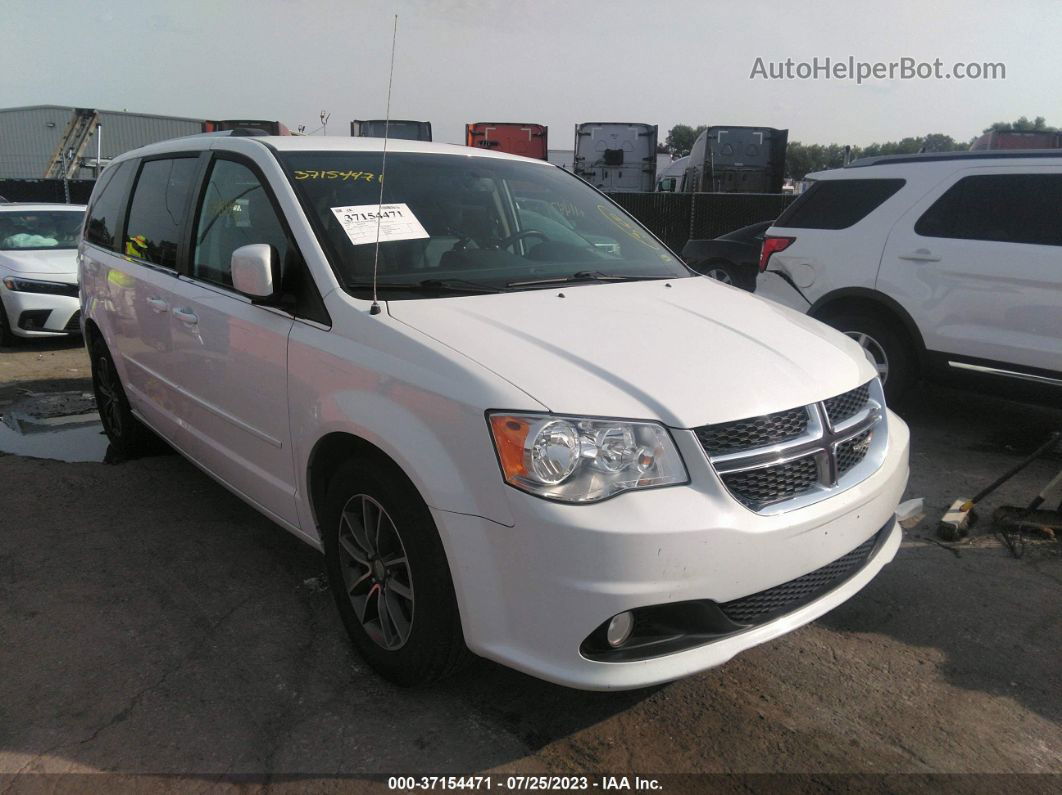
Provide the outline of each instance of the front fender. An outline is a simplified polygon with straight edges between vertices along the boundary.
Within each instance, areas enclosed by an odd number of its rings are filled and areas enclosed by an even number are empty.
[[[483,517],[493,522],[511,526],[513,521],[497,459],[484,415],[484,407],[518,405],[534,411],[545,408],[487,370],[426,338],[411,339],[404,328],[386,332],[386,344],[370,348],[338,335],[297,322],[289,341],[289,396],[291,431],[298,483],[300,521],[306,533],[317,534],[308,479],[311,457],[318,442],[331,433],[349,434],[378,448],[403,470],[431,509]]]

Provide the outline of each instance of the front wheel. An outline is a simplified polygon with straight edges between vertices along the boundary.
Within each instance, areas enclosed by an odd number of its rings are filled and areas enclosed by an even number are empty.
[[[0,299],[0,347],[12,347],[17,344],[17,338],[14,334],[11,329],[5,309],[3,305],[2,299]]]
[[[367,458],[350,460],[336,471],[329,484],[321,521],[329,583],[341,617],[355,647],[376,672],[399,685],[410,686],[424,684],[449,675],[472,657],[465,645],[448,563],[430,511],[415,489],[400,474],[378,461]]]
[[[876,371],[883,384],[888,403],[897,403],[913,382],[916,368],[914,353],[904,334],[887,321],[873,314],[844,313],[823,318],[824,322],[847,335],[859,344],[864,354]]]

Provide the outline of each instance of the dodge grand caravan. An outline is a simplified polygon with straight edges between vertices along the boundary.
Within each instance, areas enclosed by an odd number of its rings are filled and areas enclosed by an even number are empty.
[[[128,153],[112,163],[93,191],[80,252],[83,320],[100,414],[114,447],[132,457],[156,434],[256,509],[323,552],[335,602],[355,646],[377,672],[404,685],[430,681],[453,670],[474,653],[557,683],[589,689],[631,688],[671,680],[711,666],[812,620],[860,591],[896,553],[901,533],[893,515],[908,476],[908,430],[886,407],[877,374],[855,342],[815,320],[693,273],[630,216],[576,177],[545,162],[445,145],[393,140],[384,159],[380,139],[234,136],[178,139]]]

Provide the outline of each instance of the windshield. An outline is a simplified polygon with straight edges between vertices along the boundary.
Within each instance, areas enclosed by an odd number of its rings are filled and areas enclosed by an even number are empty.
[[[76,247],[78,237],[84,217],[84,211],[61,210],[57,211],[27,211],[0,211],[0,250],[55,249],[71,249]]]
[[[400,153],[388,155],[382,217],[378,219],[380,152],[300,152],[278,154],[346,290],[361,298],[371,297],[377,223],[380,227],[378,278],[380,297],[399,299],[425,297],[426,288],[471,293],[544,287],[559,281],[601,281],[687,277],[692,273],[624,211],[568,173],[551,166],[475,156]]]

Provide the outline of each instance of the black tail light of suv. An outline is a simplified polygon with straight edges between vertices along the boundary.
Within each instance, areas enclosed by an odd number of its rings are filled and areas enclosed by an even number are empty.
[[[793,237],[778,237],[766,236],[763,241],[759,263],[759,271],[764,272],[772,254],[786,249],[797,239]]]

